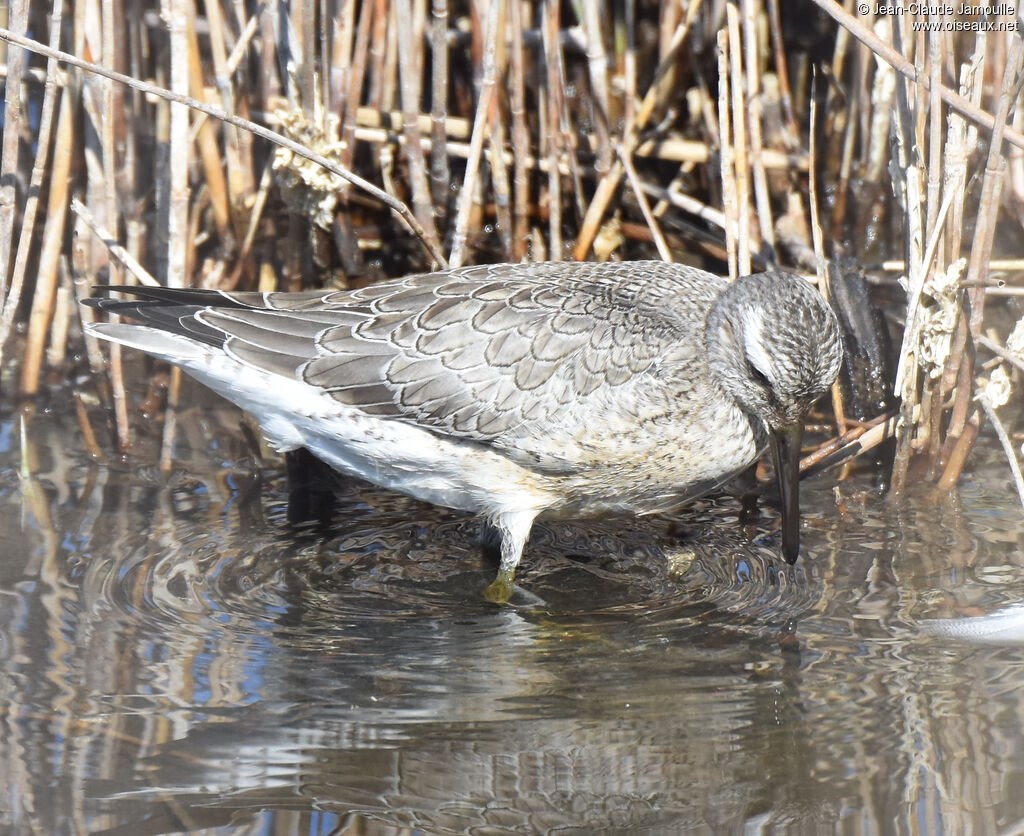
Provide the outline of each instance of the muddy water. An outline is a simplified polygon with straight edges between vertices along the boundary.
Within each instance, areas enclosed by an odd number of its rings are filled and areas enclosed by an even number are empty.
[[[65,392],[23,424],[14,412],[0,414],[0,762],[8,790],[0,799],[0,833],[408,833],[592,833],[1021,832],[1024,820],[1024,619],[1013,607],[1024,602],[1024,518],[997,450],[982,450],[955,503],[939,504],[922,495],[895,510],[872,493],[869,473],[837,486],[829,474],[805,486],[805,555],[794,571],[776,561],[769,537],[770,510],[754,528],[739,526],[733,500],[705,503],[677,517],[537,526],[520,579],[527,593],[518,607],[493,608],[480,597],[494,570],[481,559],[476,522],[354,481],[337,480],[337,505],[322,523],[291,523],[284,464],[247,443],[236,411],[188,384],[173,474],[156,470],[160,427],[144,425],[131,460],[95,462],[86,453]]]

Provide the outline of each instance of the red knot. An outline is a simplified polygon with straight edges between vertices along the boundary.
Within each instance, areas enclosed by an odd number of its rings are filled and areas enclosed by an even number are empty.
[[[779,272],[744,277],[735,282],[691,267],[657,262],[624,263],[533,263],[478,266],[408,277],[355,290],[271,293],[131,287],[118,289],[136,298],[85,300],[99,310],[130,316],[136,324],[109,323],[88,325],[91,334],[148,352],[177,366],[253,415],[272,445],[283,451],[304,447],[338,470],[432,503],[483,515],[500,533],[501,566],[487,597],[504,603],[512,593],[514,574],[536,517],[579,517],[622,511],[643,514],[668,511],[715,488],[752,464],[768,446],[773,453],[782,503],[782,551],[791,563],[799,556],[798,464],[803,421],[810,407],[835,381],[841,361],[841,340],[835,315],[820,294],[801,277]]]

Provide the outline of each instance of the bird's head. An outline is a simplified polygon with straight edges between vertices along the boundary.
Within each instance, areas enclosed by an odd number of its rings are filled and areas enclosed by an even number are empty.
[[[707,318],[706,329],[707,356],[711,374],[719,384],[745,411],[762,420],[769,430],[791,425],[802,420],[811,406],[836,380],[842,359],[842,344],[836,316],[821,295],[804,279],[787,273],[766,273],[743,277],[726,288],[715,301]]]
[[[710,374],[744,411],[762,421],[768,431],[782,503],[782,548],[787,561],[794,563],[799,555],[799,460],[804,418],[814,401],[827,391],[838,375],[842,359],[842,345],[837,318],[822,296],[801,277],[784,273],[766,273],[741,278],[724,290],[713,304],[706,321],[706,346]]]

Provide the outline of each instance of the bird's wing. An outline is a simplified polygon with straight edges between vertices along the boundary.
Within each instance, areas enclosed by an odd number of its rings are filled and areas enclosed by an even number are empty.
[[[563,265],[534,264],[468,267],[440,273],[418,275],[353,291],[286,293],[228,293],[145,289],[133,312],[129,303],[106,302],[145,322],[165,328],[176,317],[184,334],[222,344],[225,352],[247,366],[299,379],[326,391],[339,402],[376,416],[392,418],[474,441],[508,445],[528,434],[531,424],[559,427],[561,419],[581,421],[587,410],[608,397],[609,391],[660,375],[666,351],[694,353],[702,334],[681,332],[679,312],[668,309],[670,302],[705,305],[680,292],[677,281],[696,282],[697,295],[713,296],[718,284],[705,288],[707,274],[653,262],[638,270],[636,265]],[[155,317],[161,301],[168,310]]]

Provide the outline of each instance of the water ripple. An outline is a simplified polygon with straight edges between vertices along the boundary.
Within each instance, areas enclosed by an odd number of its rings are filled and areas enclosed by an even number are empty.
[[[236,632],[274,631],[299,637],[312,631],[331,632],[346,623],[485,616],[495,610],[481,595],[495,568],[481,553],[482,526],[477,520],[359,485],[357,502],[341,502],[345,512],[335,514],[326,530],[311,524],[295,526],[286,521],[284,485],[272,483],[264,488],[265,524],[254,527],[216,509],[214,527],[177,514],[152,530],[121,542],[118,555],[93,556],[85,570],[82,593],[96,605],[153,628],[202,632],[212,624],[228,625]],[[692,517],[538,523],[518,579],[536,602],[525,609],[538,617],[570,620],[577,625],[619,619],[641,633],[658,634],[667,623],[679,626],[728,621],[730,629],[777,627],[811,609],[820,596],[820,585],[801,567],[788,567],[771,547],[753,542],[735,523],[736,509],[727,502],[703,505]],[[682,538],[675,534],[682,520],[694,533]],[[193,485],[192,491],[208,497],[216,492]]]

